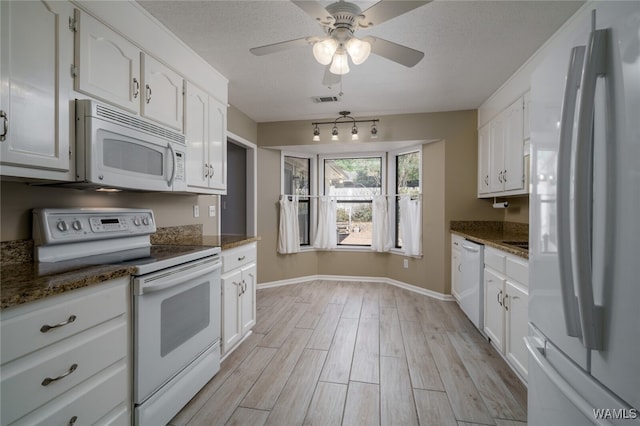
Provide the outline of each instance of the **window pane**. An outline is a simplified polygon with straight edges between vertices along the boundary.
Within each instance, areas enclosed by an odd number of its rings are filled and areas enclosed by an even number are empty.
[[[396,156],[396,194],[411,194],[409,195],[419,194],[421,185],[420,180],[420,154],[418,151],[409,153]],[[396,248],[402,248],[402,240],[400,234],[400,223],[399,196],[396,196]]]
[[[338,245],[371,246],[372,195],[382,194],[382,158],[377,156],[372,158],[357,158],[325,159],[324,164],[324,195],[337,196],[337,237]]]
[[[372,234],[372,202],[337,202],[337,239],[338,245],[349,245],[370,246]]]
[[[303,158],[284,156],[284,194],[304,196],[310,194],[310,166],[311,160],[308,158]],[[304,198],[299,201],[298,207],[299,211],[298,215],[300,231],[300,246],[310,245],[310,219],[309,198]]]
[[[285,156],[284,163],[284,187],[285,194],[298,195],[309,195],[310,169],[310,159]]]

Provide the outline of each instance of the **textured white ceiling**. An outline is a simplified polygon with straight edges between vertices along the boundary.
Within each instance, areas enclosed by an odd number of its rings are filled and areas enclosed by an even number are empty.
[[[350,110],[353,116],[362,116],[473,109],[477,108],[553,34],[584,3],[572,1],[435,1],[370,29],[357,31],[359,36],[374,35],[424,52],[426,57],[414,67],[408,68],[374,55],[358,66],[351,66],[351,72],[343,76],[342,86],[327,88],[321,84],[325,68],[314,60],[309,46],[259,57],[250,53],[249,48],[323,33],[321,27],[293,3],[283,0],[263,0],[259,1],[142,1],[138,2],[215,68],[229,79],[229,102],[257,122],[310,119],[337,117],[340,110]],[[315,104],[311,97],[337,95],[342,91],[343,95],[338,103]],[[376,2],[354,1],[364,10]],[[324,6],[332,2],[321,1]]]

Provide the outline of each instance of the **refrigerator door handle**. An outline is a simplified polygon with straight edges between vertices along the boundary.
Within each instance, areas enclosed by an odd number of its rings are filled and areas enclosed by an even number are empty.
[[[582,93],[579,113],[575,167],[574,220],[575,225],[573,238],[575,251],[575,268],[580,318],[583,335],[583,345],[588,349],[601,350],[603,341],[602,308],[595,305],[593,290],[592,262],[593,180],[593,131],[596,82],[598,78],[606,74],[607,64],[606,58],[609,35],[609,29],[592,31],[589,41],[585,66],[582,82]]]
[[[574,281],[572,267],[570,204],[571,190],[571,175],[573,131],[577,97],[584,62],[585,46],[577,46],[572,49],[569,64],[562,107],[561,118],[557,173],[557,196],[556,206],[557,210],[558,252],[558,259],[560,271],[560,283],[565,323],[568,336],[582,338],[582,332],[580,327],[578,306],[574,288]]]
[[[539,339],[532,336],[526,336],[524,339],[529,355],[529,363],[535,363],[536,367],[529,365],[529,371],[539,367],[542,372],[581,413],[587,418],[592,418],[594,410],[592,404],[585,400],[567,380],[561,376],[551,363],[546,359],[547,353],[546,342],[540,342]],[[597,424],[606,425],[612,425],[608,421],[603,420]]]

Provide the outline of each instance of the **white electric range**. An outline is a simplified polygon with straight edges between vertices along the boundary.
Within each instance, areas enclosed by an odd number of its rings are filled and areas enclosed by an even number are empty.
[[[147,209],[93,208],[76,209],[37,209],[33,211],[33,237],[36,248],[35,255],[41,271],[53,271],[98,264],[120,264],[133,266],[135,270],[132,280],[133,334],[133,391],[134,423],[138,425],[152,425],[167,424],[176,413],[218,372],[220,364],[220,281],[221,259],[219,247],[167,245],[152,245],[149,236],[157,231],[153,211]]]

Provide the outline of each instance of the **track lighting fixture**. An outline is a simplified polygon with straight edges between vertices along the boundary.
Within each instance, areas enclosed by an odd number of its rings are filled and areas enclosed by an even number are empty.
[[[339,141],[339,133],[337,125],[343,122],[351,122],[351,140],[355,141],[359,140],[359,130],[356,123],[363,123],[370,122],[372,123],[371,130],[371,138],[373,139],[377,138],[378,131],[377,127],[378,119],[362,120],[357,120],[350,116],[349,117],[350,111],[340,111],[339,114],[342,115],[333,121],[317,122],[311,123],[314,127],[313,132],[313,141],[320,141],[320,132],[319,125],[332,124],[331,137],[332,141]]]

